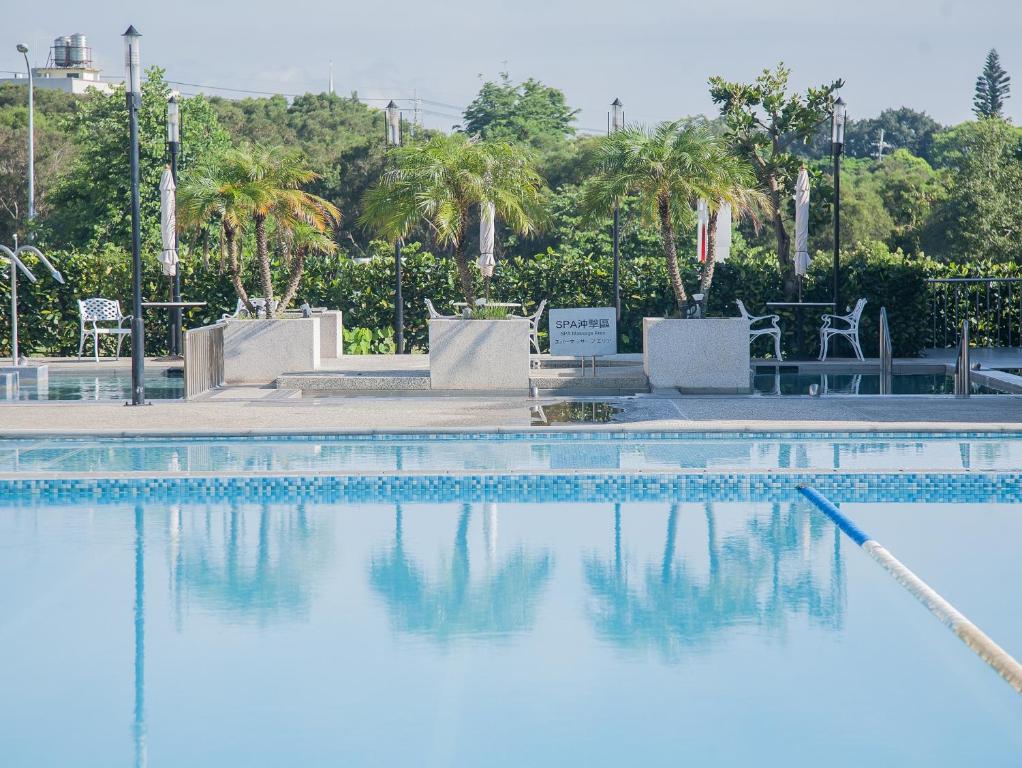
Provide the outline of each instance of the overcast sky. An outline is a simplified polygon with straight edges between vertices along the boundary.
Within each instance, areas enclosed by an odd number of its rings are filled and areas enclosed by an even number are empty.
[[[577,126],[595,130],[605,127],[607,105],[616,96],[625,103],[628,121],[649,122],[691,114],[715,114],[705,83],[711,74],[749,81],[762,69],[783,59],[793,70],[793,83],[800,87],[842,77],[851,118],[872,117],[885,107],[912,106],[948,124],[969,118],[974,82],[989,48],[996,47],[1009,74],[1017,74],[1018,96],[1008,102],[1007,113],[1022,124],[1022,0],[815,0],[730,0],[720,3],[685,0],[490,0],[390,0],[291,0],[271,3],[264,0],[177,0],[171,3],[140,3],[123,0],[57,1],[44,3],[5,3],[0,40],[0,70],[24,67],[14,46],[21,41],[30,46],[33,64],[42,65],[55,35],[85,32],[107,77],[119,77],[122,68],[120,34],[131,23],[143,33],[143,63],[164,66],[171,81],[292,94],[326,89],[329,62],[333,60],[336,91],[374,99],[422,97],[427,125],[449,127],[486,79],[505,69],[518,81],[531,76],[564,90],[571,105],[582,109]]]

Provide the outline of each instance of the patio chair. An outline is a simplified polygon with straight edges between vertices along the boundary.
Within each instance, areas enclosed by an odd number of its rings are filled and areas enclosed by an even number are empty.
[[[843,336],[848,339],[859,361],[864,360],[858,336],[861,315],[867,302],[866,298],[860,298],[851,313],[841,316],[837,315],[825,314],[821,317],[823,321],[820,331],[820,351],[819,360],[825,360],[828,353],[830,338],[834,336]],[[847,324],[847,327],[833,326],[834,322]]]
[[[778,361],[783,361],[781,350],[781,329],[779,325],[779,316],[775,314],[760,316],[750,316],[742,300],[736,300],[736,304],[742,317],[749,322],[750,346],[759,336],[773,336],[775,356]],[[769,326],[763,326],[754,329],[751,325],[765,320],[771,321]]]
[[[429,319],[459,319],[460,316],[456,315],[444,315],[438,312],[430,299],[425,299],[425,303],[429,314]]]
[[[118,339],[115,359],[119,359],[121,347],[124,337],[131,334],[131,324],[132,316],[122,314],[119,301],[96,297],[78,301],[80,316],[80,340],[78,358],[82,358],[87,333],[91,335],[94,343],[94,356],[95,362],[99,363],[98,340],[100,335],[116,335]],[[101,326],[100,323],[115,323],[116,325]],[[91,329],[86,328],[87,324],[91,324]]]
[[[221,320],[250,318],[251,314],[241,299],[238,298],[236,308],[233,313],[226,313],[222,315]],[[249,301],[257,312],[257,316],[265,316],[267,302],[265,298],[253,297],[249,297]],[[275,312],[278,302],[274,300],[271,304],[271,312]]]

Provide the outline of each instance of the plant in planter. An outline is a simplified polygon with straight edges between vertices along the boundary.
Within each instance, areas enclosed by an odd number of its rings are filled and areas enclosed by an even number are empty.
[[[258,314],[244,285],[241,246],[249,227],[253,236],[261,292],[271,307],[276,296],[271,275],[271,252],[276,251],[278,258],[290,269],[287,284],[272,314],[280,317],[296,296],[308,256],[332,254],[337,250],[331,233],[340,219],[340,211],[329,201],[304,191],[302,187],[318,178],[301,153],[282,147],[245,146],[220,152],[186,176],[178,191],[178,213],[182,228],[204,233],[213,227],[218,231],[222,253],[238,297],[253,317]]]
[[[676,241],[676,224],[691,222],[693,206],[701,199],[708,200],[713,223],[717,209],[727,203],[738,216],[751,214],[766,198],[757,188],[753,168],[729,150],[722,140],[701,127],[684,121],[662,123],[653,128],[629,126],[596,140],[596,171],[583,188],[581,204],[589,218],[602,217],[630,196],[635,197],[639,208],[650,221],[657,223],[678,311],[685,313],[688,295],[681,276]],[[707,294],[712,280],[714,260],[711,254],[703,264],[700,273],[700,291]]]
[[[492,204],[495,217],[516,233],[526,236],[536,233],[546,218],[543,206],[543,182],[535,168],[531,152],[524,147],[504,142],[483,140],[456,133],[451,135],[435,134],[425,141],[392,148],[393,164],[376,186],[369,189],[363,199],[362,224],[392,242],[408,235],[416,225],[424,224],[440,247],[453,247],[461,291],[466,302],[473,306],[476,297],[475,282],[467,252],[467,238],[472,210],[482,205]]]

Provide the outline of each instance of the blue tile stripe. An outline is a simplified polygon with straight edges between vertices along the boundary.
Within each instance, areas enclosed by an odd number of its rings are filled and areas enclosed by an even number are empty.
[[[224,500],[282,502],[450,502],[455,501],[546,502],[733,501],[789,501],[796,497],[799,484],[814,486],[834,501],[889,502],[983,502],[1022,503],[1022,472],[931,473],[737,472],[682,474],[661,473],[627,474],[613,473],[477,475],[385,475],[243,476],[221,477],[170,476],[142,478],[52,478],[0,480],[0,505],[98,503],[136,500],[175,503]]]

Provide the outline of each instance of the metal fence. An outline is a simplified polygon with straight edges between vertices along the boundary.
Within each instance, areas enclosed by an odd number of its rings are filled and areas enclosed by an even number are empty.
[[[186,330],[184,334],[184,364],[185,398],[189,399],[209,391],[224,384],[224,325],[217,324]]]
[[[1022,278],[945,278],[927,280],[931,306],[931,347],[948,348],[957,346],[963,321],[969,321],[973,346],[996,347],[1022,346]]]

